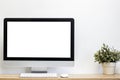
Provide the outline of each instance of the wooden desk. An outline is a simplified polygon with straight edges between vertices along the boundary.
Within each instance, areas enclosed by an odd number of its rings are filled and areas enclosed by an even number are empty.
[[[4,74],[6,75],[3,74],[1,75],[0,76],[0,80],[120,80],[120,74],[118,75],[98,75],[94,74],[96,75],[91,74],[87,74],[89,75],[85,74],[84,75],[82,74],[72,74],[68,76],[70,77],[66,78],[59,78],[61,77],[57,78],[20,78],[19,75],[8,75]]]

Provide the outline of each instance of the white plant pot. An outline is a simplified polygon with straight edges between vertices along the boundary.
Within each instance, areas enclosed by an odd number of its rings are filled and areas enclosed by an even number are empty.
[[[116,63],[112,62],[108,63],[102,63],[103,70],[103,74],[115,74],[115,71]]]

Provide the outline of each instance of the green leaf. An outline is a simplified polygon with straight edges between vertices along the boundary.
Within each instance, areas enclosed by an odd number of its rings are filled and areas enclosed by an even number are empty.
[[[115,62],[120,60],[120,51],[117,50],[112,47],[113,48],[109,48],[109,46],[103,43],[102,47],[94,54],[95,62],[101,63],[105,62],[109,63],[107,62]]]

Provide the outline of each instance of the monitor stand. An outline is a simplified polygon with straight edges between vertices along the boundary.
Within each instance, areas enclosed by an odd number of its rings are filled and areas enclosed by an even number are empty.
[[[26,70],[27,74],[28,72],[31,73],[47,73],[48,72],[47,69],[49,68],[45,67],[27,67]]]
[[[44,78],[49,78],[47,77],[51,78],[55,78],[56,77],[57,79],[58,75],[57,73],[47,73],[47,67],[28,67],[27,69],[26,67],[26,72],[25,73],[21,73],[20,76],[20,77],[27,78],[31,78],[29,77],[33,78],[37,77],[35,78],[41,78],[39,77]]]

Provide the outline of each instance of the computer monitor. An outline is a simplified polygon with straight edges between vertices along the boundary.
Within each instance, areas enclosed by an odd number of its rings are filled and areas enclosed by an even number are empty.
[[[8,66],[23,67],[48,67],[73,66],[74,64],[74,19],[72,18],[5,18],[4,21],[4,43],[3,62],[4,66]]]

